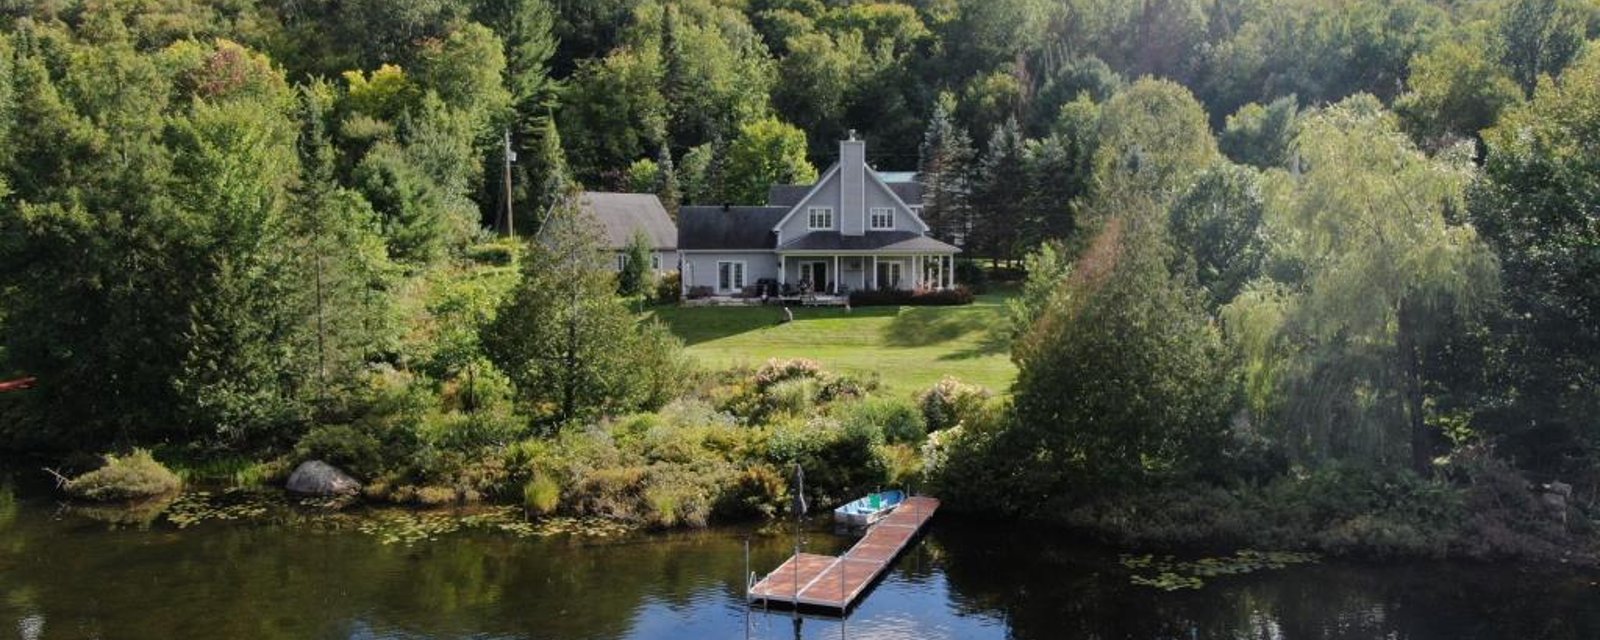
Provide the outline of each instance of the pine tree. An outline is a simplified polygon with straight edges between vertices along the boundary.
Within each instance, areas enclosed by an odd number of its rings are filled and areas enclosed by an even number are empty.
[[[569,190],[560,200],[523,261],[522,281],[481,337],[491,360],[515,382],[525,405],[547,424],[557,426],[606,412],[636,409],[661,396],[654,388],[661,380],[673,380],[674,374],[660,369],[676,363],[677,343],[653,338],[616,296],[616,278],[607,260],[611,254],[602,250],[594,219],[577,206],[577,193]]]
[[[952,121],[955,104],[954,95],[944,92],[937,100],[920,148],[919,161],[919,178],[924,187],[924,221],[930,226],[935,237],[964,246],[968,245],[971,230],[969,200],[971,167],[974,155],[968,135]]]
[[[995,261],[1013,258],[1020,254],[1021,232],[1025,219],[1024,196],[1027,192],[1027,167],[1025,161],[1025,142],[1015,117],[996,127],[979,167],[972,192],[973,247],[979,255],[984,255]]]
[[[535,195],[531,202],[533,215],[542,217],[555,200],[570,189],[573,185],[573,180],[569,170],[559,131],[554,117],[546,117],[537,143],[538,147],[530,169],[532,179],[530,183],[538,186],[532,191]]]
[[[664,141],[659,148],[656,161],[658,169],[658,178],[656,186],[656,191],[659,199],[671,218],[677,219],[683,196],[670,148]]]

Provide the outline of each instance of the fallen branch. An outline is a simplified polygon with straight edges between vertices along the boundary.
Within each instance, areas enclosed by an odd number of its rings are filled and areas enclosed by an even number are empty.
[[[55,478],[57,489],[63,489],[70,481],[70,479],[56,470],[46,467],[41,469]]]

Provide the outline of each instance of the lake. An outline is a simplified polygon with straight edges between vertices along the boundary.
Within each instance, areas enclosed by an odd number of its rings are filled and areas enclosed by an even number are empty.
[[[768,571],[792,552],[793,539],[781,525],[660,534],[533,535],[512,525],[447,527],[402,511],[324,518],[314,510],[276,504],[266,516],[247,506],[212,511],[185,529],[161,518],[148,523],[113,524],[114,516],[66,508],[46,492],[0,483],[0,638],[42,639],[295,638],[366,639],[548,639],[653,638],[706,640],[728,638],[1130,638],[1345,639],[1600,638],[1600,576],[1563,568],[1451,563],[1364,564],[1330,561],[1209,578],[1201,589],[1169,592],[1133,584],[1118,551],[1076,543],[1060,534],[1012,524],[995,525],[941,515],[846,620],[793,617],[786,612],[751,610],[743,604],[746,540],[754,571]],[[818,523],[805,534],[806,551],[831,554],[852,543]],[[387,534],[368,525],[376,514],[390,522],[432,522],[433,526]]]

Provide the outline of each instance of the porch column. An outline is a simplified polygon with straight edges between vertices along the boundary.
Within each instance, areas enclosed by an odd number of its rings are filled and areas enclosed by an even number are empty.
[[[778,280],[780,287],[780,294],[782,286],[786,285],[786,259],[784,255],[780,254],[779,257],[779,276]]]
[[[840,256],[836,254],[834,257],[834,268],[831,274],[830,274],[833,279],[833,286],[830,293],[837,294],[838,290],[838,285],[840,281],[841,269],[840,270],[841,262]],[[826,287],[827,283],[822,283],[822,286]]]
[[[873,290],[878,290],[881,288],[881,284],[878,280],[878,256],[874,255],[872,257],[871,281]]]

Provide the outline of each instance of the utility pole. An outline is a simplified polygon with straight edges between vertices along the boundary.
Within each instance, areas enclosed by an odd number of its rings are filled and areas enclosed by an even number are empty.
[[[511,165],[516,161],[516,154],[511,145],[510,131],[506,128],[503,139],[503,177],[505,204],[506,225],[509,236],[515,239],[512,179]]]

